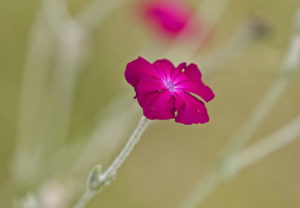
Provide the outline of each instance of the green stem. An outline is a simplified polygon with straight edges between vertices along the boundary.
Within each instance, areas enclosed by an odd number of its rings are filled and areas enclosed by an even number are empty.
[[[197,185],[192,193],[187,198],[181,208],[193,208],[200,207],[206,198],[214,191],[215,191],[222,181],[233,178],[235,176],[243,170],[268,156],[299,138],[300,134],[300,116],[299,116],[287,125],[274,133],[262,139],[258,142],[245,149],[231,155],[225,158],[219,166],[212,169],[210,174],[207,174],[203,180]]]
[[[151,121],[149,120],[143,116],[138,125],[125,145],[123,149],[115,159],[111,165],[102,173],[101,172],[101,166],[96,166],[91,172],[88,181],[88,185],[86,193],[83,196],[75,205],[73,208],[84,208],[90,200],[106,186],[110,184],[110,183],[114,178],[118,170],[125,161],[132,151],[140,139],[143,133]]]
[[[232,176],[249,166],[271,154],[276,151],[298,139],[300,135],[300,116],[299,116],[287,125],[269,136],[266,137],[258,142],[243,150],[238,152],[227,159],[226,164],[227,169],[231,171],[228,172],[228,176]]]
[[[287,76],[287,74],[293,74],[299,66],[300,52],[300,31],[299,29],[294,32],[291,42],[291,45],[285,60],[281,69],[281,75],[264,97],[264,98],[254,110],[251,116],[234,137],[230,140],[229,144],[223,153],[222,157],[214,163],[212,167],[206,176],[195,188],[184,202],[182,208],[194,208],[199,207],[210,194],[217,188],[221,181],[225,179],[230,171],[238,171],[242,170],[242,168],[236,168],[233,170],[229,169],[234,166],[228,164],[228,160],[232,158],[239,150],[243,148],[252,137],[255,131],[260,126],[271,109],[282,94],[286,88],[289,81],[290,76]],[[253,163],[249,162],[244,164],[243,168],[249,165]],[[296,17],[296,22],[300,23],[299,22],[299,13]],[[277,149],[273,149],[268,153],[272,152]],[[256,162],[258,160],[252,160],[252,162]],[[250,154],[251,157],[256,155]],[[297,24],[296,28],[300,27]],[[259,160],[263,157],[258,157]]]

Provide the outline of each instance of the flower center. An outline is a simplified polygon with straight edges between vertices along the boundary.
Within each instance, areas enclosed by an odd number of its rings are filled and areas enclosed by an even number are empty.
[[[168,89],[169,90],[173,92],[175,90],[175,86],[173,82],[169,81],[167,81],[164,83],[165,85]]]

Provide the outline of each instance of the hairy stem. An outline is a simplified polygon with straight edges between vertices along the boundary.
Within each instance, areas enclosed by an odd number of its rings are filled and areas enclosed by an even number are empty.
[[[40,135],[42,134],[40,126],[42,120],[44,119],[42,111],[45,104],[45,98],[47,74],[49,68],[48,64],[54,51],[53,44],[55,42],[51,36],[45,22],[45,18],[41,12],[39,12],[32,26],[28,43],[27,54],[23,71],[21,85],[19,111],[17,127],[16,142],[14,157],[12,162],[11,173],[13,180],[19,184],[26,183],[36,176],[39,171],[37,168],[39,165],[43,152],[43,145],[44,141]]]
[[[254,42],[264,37],[269,31],[268,25],[262,20],[256,17],[252,16],[242,21],[241,21],[240,25],[235,30],[229,39],[225,41],[222,45],[215,49],[203,55],[196,57],[191,58],[193,62],[199,62],[201,67],[206,70],[203,72],[208,75],[214,73],[219,70],[224,68],[233,61],[244,54]],[[219,61],[214,61],[217,59]]]
[[[78,202],[73,208],[82,208],[86,207],[86,206],[89,202],[97,193],[98,192],[88,190],[81,198]]]
[[[218,186],[221,182],[234,177],[243,170],[270,155],[276,151],[291,143],[300,137],[300,116],[299,116],[284,127],[272,134],[262,139],[258,142],[245,149],[238,152],[227,157],[218,167],[213,168],[211,174],[206,175],[202,182],[197,185],[192,193],[187,198],[181,208],[193,208],[200,207],[202,203],[212,192],[216,190]]]
[[[96,166],[91,172],[88,180],[87,189],[86,193],[83,196],[75,205],[73,208],[84,208],[91,199],[98,193],[104,188],[102,187],[109,185],[114,178],[118,170],[125,161],[132,151],[140,139],[143,133],[151,121],[149,120],[143,116],[138,125],[125,145],[125,146],[109,167],[102,173],[101,170],[101,166]]]
[[[300,134],[300,116],[299,116],[287,125],[279,130],[247,148],[243,150],[238,152],[232,156],[227,159],[226,164],[227,169],[230,170],[229,177],[239,172],[249,166],[269,155],[287,145],[299,138]]]
[[[232,162],[228,166],[226,165],[228,160],[234,157],[239,150],[243,148],[252,137],[255,131],[262,123],[270,111],[273,105],[274,105],[286,88],[290,77],[299,66],[300,52],[300,26],[296,24],[294,28],[297,28],[294,33],[291,41],[291,45],[281,69],[281,75],[264,97],[264,98],[257,106],[254,110],[251,116],[234,137],[230,141],[221,158],[215,162],[209,172],[199,184],[195,188],[184,202],[182,208],[195,208],[200,206],[204,201],[218,186],[223,179],[226,178],[228,172],[233,171],[240,171],[244,168],[276,150],[279,146],[269,150],[268,154],[262,155],[258,157],[252,154],[246,154],[245,158],[250,162],[240,162],[240,168],[235,167],[233,170],[227,170],[234,166]],[[299,12],[296,16],[296,21],[299,25]],[[260,147],[260,145],[265,143],[258,143],[258,147],[254,145],[255,149]],[[250,161],[249,157],[256,157]],[[277,142],[276,137],[274,142]],[[252,150],[251,152],[256,152]]]

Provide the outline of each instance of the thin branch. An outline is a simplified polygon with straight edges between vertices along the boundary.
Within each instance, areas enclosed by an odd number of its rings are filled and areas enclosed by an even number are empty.
[[[234,137],[230,141],[227,147],[223,153],[220,159],[215,162],[210,170],[206,176],[196,187],[191,193],[185,201],[182,207],[185,208],[195,208],[200,206],[204,201],[218,186],[221,181],[225,176],[224,167],[228,158],[230,158],[243,148],[252,137],[255,131],[261,124],[267,115],[270,111],[272,106],[274,105],[286,88],[288,83],[291,76],[299,66],[300,52],[300,30],[298,29],[300,26],[296,24],[295,27],[296,29],[292,36],[291,45],[284,62],[281,68],[281,75],[271,88],[266,94],[264,98],[257,106],[254,110],[250,117]],[[296,23],[299,23],[299,13],[297,13],[295,20]]]
[[[215,191],[221,182],[232,178],[238,174],[245,169],[275,152],[296,140],[300,138],[300,116],[279,130],[268,136],[262,139],[258,142],[249,147],[226,158],[222,162],[219,166],[214,168],[212,172],[206,176],[198,186],[196,186],[194,190],[183,203],[182,208],[193,208],[200,207],[204,200],[214,191]]]
[[[46,25],[43,14],[38,13],[32,27],[26,55],[25,64],[23,71],[21,86],[19,110],[19,116],[17,126],[16,145],[14,158],[12,164],[12,172],[13,180],[18,181],[18,183],[27,183],[31,177],[36,177],[37,169],[43,150],[43,139],[36,140],[38,136],[39,138],[41,121],[43,117],[42,109],[45,104],[44,100],[46,92],[46,85],[48,66],[47,66],[54,51],[53,46],[54,39],[49,35],[49,31]]]
[[[102,173],[101,170],[101,166],[99,165],[94,168],[90,173],[90,175],[88,179],[87,187],[87,191],[86,192],[80,200],[75,204],[74,208],[84,208],[90,200],[106,186],[109,185],[114,178],[118,170],[125,161],[136,145],[140,139],[143,133],[151,121],[147,119],[147,118],[143,116],[138,125],[125,145],[125,146],[119,154],[114,160],[112,164]]]
[[[127,0],[92,0],[79,14],[77,18],[79,23],[84,26],[84,27],[89,29],[93,29],[100,25],[105,19],[105,18],[124,3]]]
[[[284,127],[272,134],[243,150],[238,152],[230,157],[225,161],[225,169],[228,171],[227,175],[231,177],[240,172],[244,169],[252,165],[275,152],[288,145],[300,137],[300,116],[299,116]]]
[[[207,74],[215,73],[217,71],[225,67],[234,60],[243,55],[252,44],[259,39],[263,38],[269,31],[268,26],[260,19],[256,17],[250,17],[247,19],[242,21],[235,31],[234,30],[233,35],[220,46],[212,51],[191,59],[195,62],[199,62],[201,68],[205,69],[204,73]],[[219,61],[214,61],[217,59]]]

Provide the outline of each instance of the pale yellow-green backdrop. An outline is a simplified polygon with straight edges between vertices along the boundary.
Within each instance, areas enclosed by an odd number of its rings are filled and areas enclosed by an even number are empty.
[[[169,121],[154,121],[118,174],[116,180],[91,202],[88,207],[127,208],[177,208],[194,186],[200,180],[225,144],[241,124],[246,121],[255,105],[263,97],[264,93],[277,77],[277,73],[289,44],[292,22],[295,13],[300,4],[300,0],[232,0],[218,25],[212,42],[208,44],[209,49],[216,48],[230,36],[241,21],[251,13],[258,14],[267,21],[271,29],[269,35],[253,44],[239,57],[217,73],[203,78],[215,90],[216,98],[207,105],[212,121],[205,125],[186,126]],[[65,145],[70,145],[89,132],[96,121],[96,114],[107,105],[115,95],[131,90],[128,100],[134,105],[138,105],[132,98],[134,94],[131,87],[125,84],[123,73],[127,63],[135,58],[150,38],[149,32],[132,13],[135,1],[128,0],[124,5],[117,9],[100,25],[92,36],[93,50],[85,65],[77,86],[70,130]],[[1,208],[9,207],[14,198],[22,197],[28,191],[35,192],[39,186],[38,181],[29,185],[19,185],[11,182],[11,163],[14,152],[19,106],[22,75],[32,24],[40,7],[40,2],[36,0],[0,0],[0,204]],[[244,171],[231,181],[224,183],[208,198],[203,207],[210,208],[300,208],[300,140],[298,140]],[[280,99],[254,137],[254,141],[276,130],[300,114],[300,77],[298,72]],[[79,183],[77,191],[82,194],[85,190],[85,182],[88,172],[88,168],[83,174],[71,176]],[[69,5],[72,13],[76,14],[89,1],[85,0],[72,0]],[[122,123],[123,127],[130,124],[132,130],[139,117],[129,117],[127,122]],[[109,155],[106,161],[97,161],[107,165],[119,151],[120,146]],[[119,142],[124,143],[130,134],[129,130],[122,138],[114,138]],[[54,177],[63,175],[55,172],[46,177]],[[160,44],[159,40],[152,40],[151,45]],[[120,83],[124,83],[124,91],[120,91]],[[115,126],[114,131],[118,131],[119,126]],[[143,114],[139,108],[139,116]],[[206,50],[199,52],[205,54]],[[193,5],[198,3],[194,0]],[[111,143],[115,142],[113,137]]]

